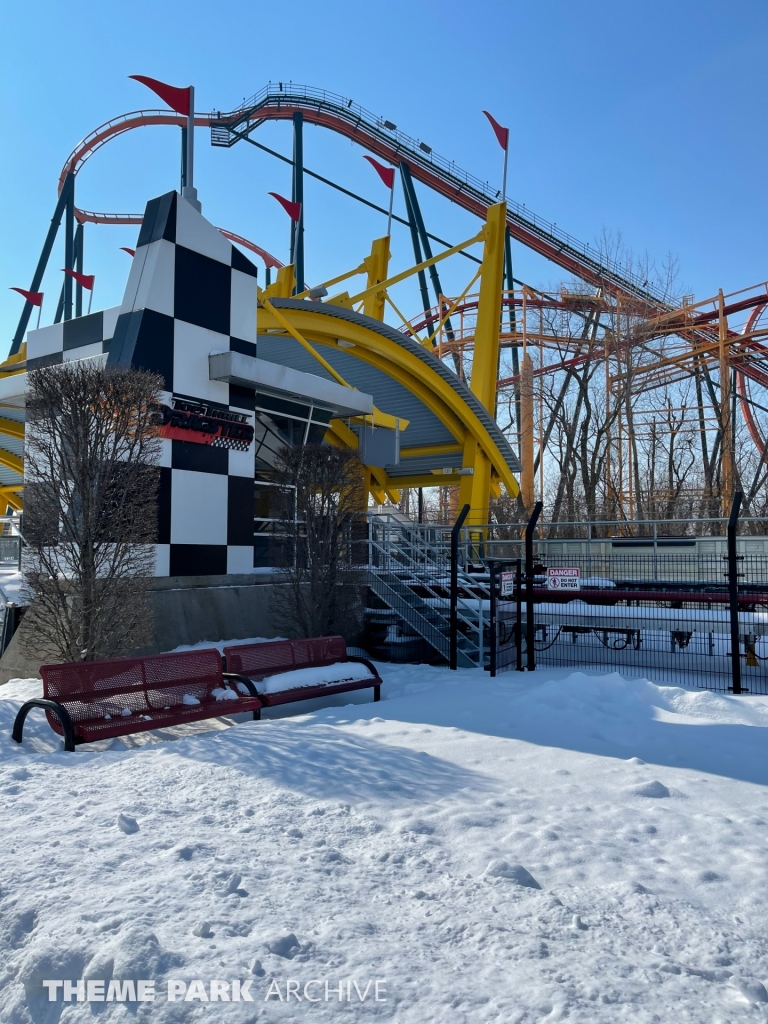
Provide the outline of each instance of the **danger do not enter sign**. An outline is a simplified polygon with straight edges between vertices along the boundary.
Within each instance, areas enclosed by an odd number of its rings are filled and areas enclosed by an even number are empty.
[[[579,568],[547,568],[547,589],[555,590],[580,591],[580,572]]]

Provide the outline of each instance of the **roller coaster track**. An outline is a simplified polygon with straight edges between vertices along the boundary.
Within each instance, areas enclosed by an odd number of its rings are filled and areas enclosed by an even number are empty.
[[[243,104],[240,109],[210,119],[215,145],[233,145],[265,121],[290,119],[299,111],[306,122],[328,128],[360,144],[373,153],[393,164],[407,163],[413,178],[483,219],[489,206],[502,200],[501,192],[435,153],[428,145],[401,132],[392,123],[337,93],[291,83],[270,83]],[[507,197],[509,231],[515,239],[596,287],[603,287],[656,308],[665,307],[662,298],[644,281],[620,265]]]
[[[501,201],[501,192],[436,153],[428,144],[404,134],[393,123],[339,94],[309,86],[271,82],[231,112],[195,113],[195,126],[210,128],[213,145],[229,147],[248,137],[259,126],[269,120],[290,120],[299,112],[305,121],[331,130],[359,144],[395,166],[405,162],[413,178],[484,220],[489,206]],[[673,308],[649,283],[618,263],[507,197],[507,224],[513,238],[591,285],[632,302],[640,315],[651,316],[669,312]],[[77,145],[65,162],[59,181],[59,193],[69,173],[76,175],[90,157],[110,140],[135,128],[156,125],[186,127],[186,118],[167,110],[140,110],[121,115],[102,124]],[[761,451],[766,447],[749,405],[747,376],[768,388],[768,374],[748,361],[750,355],[765,354],[764,345],[746,338],[740,351],[735,349],[732,364],[737,371],[738,395],[751,436]],[[77,209],[77,221],[101,224],[141,224],[142,214],[99,213]],[[269,267],[281,267],[281,262],[255,243],[220,228],[225,237],[259,255]],[[689,322],[687,329],[698,326]]]
[[[58,190],[60,195],[68,173],[77,174],[92,155],[110,140],[132,129],[153,125],[167,125],[186,126],[186,118],[163,111],[146,111],[142,110],[129,113],[106,122],[80,142],[68,157],[60,176]],[[79,223],[122,225],[141,225],[143,218],[142,214],[107,213],[87,211],[77,208],[74,214]],[[246,238],[219,227],[222,234],[231,241],[257,254],[268,267],[279,268],[284,266],[279,260],[264,249]],[[210,122],[209,118],[196,115],[194,124],[206,127]]]
[[[416,140],[353,101],[335,93],[307,86],[271,82],[236,110],[226,113],[195,114],[195,126],[211,128],[214,145],[232,146],[268,120],[289,120],[299,111],[307,122],[327,128],[356,142],[392,164],[407,163],[413,178],[485,220],[488,207],[500,201],[502,193],[434,152],[426,143]],[[592,285],[635,300],[655,310],[668,308],[662,297],[636,275],[513,200],[507,199],[509,228],[512,237]],[[64,165],[58,184],[61,192],[67,173],[77,174],[88,159],[108,141],[132,129],[152,125],[185,126],[187,119],[170,111],[140,109],[108,121],[84,138],[73,150]],[[80,218],[95,223],[140,223],[141,215],[122,215],[79,211]]]

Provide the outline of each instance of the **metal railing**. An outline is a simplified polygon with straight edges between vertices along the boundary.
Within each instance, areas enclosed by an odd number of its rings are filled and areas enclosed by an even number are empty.
[[[491,601],[491,671],[546,665],[616,669],[631,677],[647,674],[653,680],[734,692],[768,692],[768,538],[736,537],[741,494],[735,495],[726,537],[706,552],[691,550],[662,555],[656,550],[636,550],[632,553],[599,552],[601,575],[586,575],[584,570],[594,569],[594,555],[573,553],[558,557],[543,541],[535,553],[532,545],[526,556],[492,564]],[[696,541],[678,539],[670,544],[688,544],[695,550]],[[749,544],[762,547],[759,552],[744,550]]]

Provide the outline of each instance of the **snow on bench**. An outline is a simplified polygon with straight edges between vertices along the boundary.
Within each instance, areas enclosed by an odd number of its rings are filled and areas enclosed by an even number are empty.
[[[371,687],[374,691],[374,701],[380,701],[381,678],[370,660],[348,656],[344,639],[338,636],[299,640],[289,640],[225,647],[224,652],[228,671],[253,680],[263,706],[270,706]]]
[[[11,734],[14,740],[21,744],[24,722],[31,709],[44,709],[50,726],[65,739],[65,750],[74,751],[76,743],[87,742],[244,711],[252,712],[258,720],[262,703],[248,677],[223,672],[221,654],[214,648],[151,656],[42,666],[40,670],[44,687],[44,698],[27,701],[18,712]],[[234,682],[240,692],[232,688]]]

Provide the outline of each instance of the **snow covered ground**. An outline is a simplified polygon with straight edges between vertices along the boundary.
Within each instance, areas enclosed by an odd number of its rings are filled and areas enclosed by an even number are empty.
[[[306,715],[235,723],[225,719],[64,752],[39,712],[28,718],[23,748],[9,739],[15,710],[40,684],[16,680],[0,689],[0,1020],[22,1024],[88,1021],[379,1021],[400,1024],[570,1021],[582,1023],[768,1021],[768,914],[768,697],[738,697],[556,670],[491,679],[479,671],[382,665],[383,702],[328,707]],[[114,992],[110,1002],[50,1001],[43,980],[91,980],[94,994]],[[155,981],[155,1001],[121,1003],[113,998],[141,979]]]

